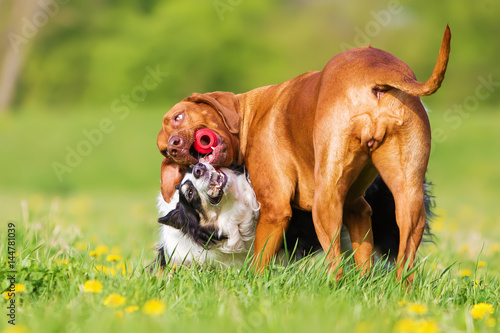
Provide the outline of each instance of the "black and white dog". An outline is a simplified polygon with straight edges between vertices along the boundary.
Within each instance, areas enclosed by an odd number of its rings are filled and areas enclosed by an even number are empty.
[[[160,231],[159,261],[163,264],[167,255],[171,263],[180,264],[189,264],[194,261],[202,263],[208,260],[229,264],[239,264],[244,262],[253,242],[260,206],[249,181],[243,170],[224,168],[217,170],[208,163],[198,163],[187,170],[173,198],[170,203],[166,203],[161,195],[158,196],[158,206],[160,214],[165,215],[158,220],[162,224]]]
[[[241,264],[246,260],[253,243],[260,206],[256,198],[249,179],[243,167],[216,169],[207,163],[198,163],[187,170],[171,202],[166,203],[160,193],[158,197],[158,208],[162,217],[157,221],[162,224],[160,230],[160,241],[156,263],[163,267],[168,263],[188,265],[195,261],[202,264],[208,261],[225,265]],[[396,223],[394,198],[381,178],[377,178],[365,194],[365,198],[372,208],[372,227],[377,258],[386,254],[394,262],[399,246],[399,230]],[[293,252],[296,258],[322,250],[313,227],[312,213],[294,209],[289,227],[285,235],[287,252]],[[348,251],[351,247],[348,231],[344,225],[340,236],[343,251]],[[433,202],[428,190],[429,184],[425,183],[426,193],[425,201],[428,222],[432,215],[431,209]],[[426,230],[429,235],[429,228],[427,223]]]

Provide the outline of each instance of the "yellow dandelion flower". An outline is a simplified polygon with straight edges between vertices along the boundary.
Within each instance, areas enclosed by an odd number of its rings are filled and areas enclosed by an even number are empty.
[[[116,265],[116,269],[119,271],[121,271],[122,275],[126,276],[128,274],[126,273],[131,274],[132,272],[132,270],[129,266],[127,270],[127,265],[124,263],[120,263]]]
[[[43,197],[39,194],[33,194],[35,195],[31,195],[28,200],[29,205],[34,211],[38,211],[42,210],[45,204],[45,201]]]
[[[395,326],[395,332],[400,333],[421,333],[419,332],[426,333],[435,333],[440,332],[439,325],[434,321],[430,319],[421,319],[417,320],[412,318],[405,318],[398,321]]]
[[[124,314],[122,310],[119,310],[115,312],[115,315],[118,319],[123,320],[123,318]]]
[[[486,326],[490,327],[494,327],[498,324],[497,323],[496,319],[492,318],[488,318],[486,321]]]
[[[66,265],[68,264],[68,260],[66,259],[55,259],[55,262],[58,264],[62,265]]]
[[[407,313],[412,314],[419,315],[423,315],[427,313],[428,311],[428,309],[426,305],[417,303],[412,303],[407,306]]]
[[[89,280],[85,282],[83,286],[83,291],[89,293],[100,293],[102,290],[102,285],[99,281],[93,280]]]
[[[484,303],[479,303],[474,305],[470,312],[472,315],[474,319],[482,319],[486,316],[494,313],[494,308],[492,304]]]
[[[158,316],[164,313],[165,311],[165,305],[161,300],[157,299],[151,299],[144,304],[142,309],[143,313],[153,316]]]
[[[118,294],[114,293],[112,293],[104,299],[103,304],[108,307],[118,307],[124,304],[126,300],[126,298]]]
[[[490,255],[493,255],[497,253],[500,253],[500,243],[496,242],[497,243],[492,243],[489,248],[488,251]]]
[[[440,219],[436,221],[435,221],[432,226],[433,231],[440,232],[444,230],[444,224],[442,220]]]
[[[362,321],[358,323],[357,323],[355,327],[354,332],[358,333],[364,333],[368,331],[369,331],[370,327],[371,327],[371,323],[370,323],[366,321]]]
[[[90,252],[89,250],[89,254],[91,257],[95,257],[99,256],[98,252],[93,250],[91,250]]]
[[[402,332],[400,333],[413,332],[414,330],[415,324],[415,320],[411,318],[403,318],[396,323],[395,328],[395,332]]]
[[[459,271],[459,276],[462,277],[468,277],[472,275],[472,271],[468,269],[463,269]]]
[[[24,286],[26,285],[20,284],[15,284],[15,292],[18,293],[27,291],[26,287]]]
[[[87,250],[87,244],[83,242],[76,242],[74,246],[76,250],[83,251]]]
[[[109,261],[116,261],[114,262],[121,260],[121,257],[119,255],[113,254],[111,254],[107,256],[106,260]]]
[[[95,250],[99,255],[103,255],[107,253],[108,253],[109,249],[108,246],[104,245],[98,245],[95,249]]]
[[[12,291],[8,290],[2,293],[2,294],[4,297],[4,299],[8,300],[14,297],[15,295],[16,294]]]
[[[479,261],[477,265],[478,268],[486,267],[487,265],[488,264],[484,261]]]
[[[94,269],[95,269],[96,272],[101,272],[105,274],[115,276],[116,274],[116,270],[112,268],[107,267],[103,265],[96,265]]]
[[[67,209],[69,213],[75,216],[79,216],[84,215],[88,213],[90,209],[92,204],[92,200],[88,197],[84,196],[80,196],[78,197],[70,198],[67,203]]]
[[[440,331],[440,329],[438,323],[431,319],[423,319],[425,320],[420,320],[418,327],[419,327],[418,332],[432,333],[436,333]]]
[[[138,306],[134,305],[129,305],[131,306],[127,306],[124,310],[125,312],[130,313],[136,312],[139,308]]]
[[[438,207],[434,211],[436,215],[434,219],[433,220],[433,229],[434,227],[434,222],[437,223],[442,224],[440,225],[444,226],[444,222],[448,219],[448,215],[447,211]]]
[[[471,250],[468,244],[464,244],[460,246],[459,251],[458,249],[459,254],[468,254],[472,251]]]
[[[22,325],[16,325],[14,326],[10,326],[1,331],[1,333],[28,333],[30,332],[28,328],[26,326]]]
[[[398,306],[402,307],[406,305],[408,303],[406,301],[402,300],[400,301],[398,301]]]
[[[14,290],[7,290],[1,294],[3,295],[5,299],[10,299],[14,297],[16,295],[14,294],[21,293],[27,291],[26,287],[22,284],[15,284],[14,286]]]

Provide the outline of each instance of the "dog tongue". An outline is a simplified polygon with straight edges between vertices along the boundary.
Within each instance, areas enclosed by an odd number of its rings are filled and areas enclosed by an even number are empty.
[[[216,146],[211,148],[210,150],[212,153],[206,156],[199,160],[201,161],[203,160],[204,162],[212,164],[218,157],[224,148],[222,144]]]

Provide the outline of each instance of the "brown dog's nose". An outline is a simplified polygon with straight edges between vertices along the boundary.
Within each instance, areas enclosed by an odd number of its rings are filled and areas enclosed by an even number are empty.
[[[178,153],[183,147],[184,145],[184,141],[181,137],[177,136],[172,136],[174,137],[171,137],[168,143],[168,150],[169,154],[175,157]]]
[[[207,170],[206,166],[200,162],[193,167],[193,174],[196,179],[200,178]]]
[[[181,137],[177,136],[174,136],[170,138],[169,142],[169,146],[172,147],[179,147],[183,145],[184,141]]]

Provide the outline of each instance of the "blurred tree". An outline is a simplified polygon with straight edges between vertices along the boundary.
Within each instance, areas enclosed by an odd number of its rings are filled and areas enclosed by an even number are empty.
[[[32,19],[36,17],[35,13],[43,11],[44,3],[34,0],[16,1],[12,2],[7,0],[0,1],[1,22],[6,22],[0,28],[0,35],[6,37],[1,41],[0,58],[0,112],[6,111],[10,106],[14,93],[14,89],[20,73],[23,60],[26,53],[26,48],[22,45],[28,43],[28,39],[34,38],[38,30],[34,25]]]

